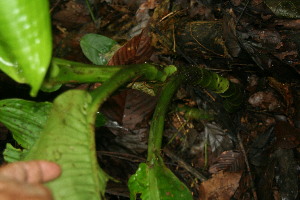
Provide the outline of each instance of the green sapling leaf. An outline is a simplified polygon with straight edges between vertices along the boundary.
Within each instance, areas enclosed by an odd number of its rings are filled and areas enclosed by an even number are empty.
[[[85,56],[93,63],[97,65],[103,65],[107,64],[108,60],[112,57],[115,51],[120,47],[117,43],[117,42],[107,37],[101,35],[95,34],[87,34],[81,38],[80,45],[82,50]]]
[[[192,200],[193,198],[191,193],[188,189],[164,164],[161,157],[159,157],[153,161],[153,166],[145,163],[141,163],[138,169],[135,174],[131,176],[129,180],[128,185],[130,192],[130,199],[135,200],[137,194],[141,194],[141,199],[144,200]]]

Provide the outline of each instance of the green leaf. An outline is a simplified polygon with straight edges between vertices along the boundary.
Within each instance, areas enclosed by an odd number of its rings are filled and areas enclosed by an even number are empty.
[[[93,125],[88,120],[87,111],[92,99],[88,92],[81,90],[70,90],[57,97],[54,101],[47,123],[44,128],[39,139],[31,149],[24,160],[47,160],[56,162],[62,167],[62,175],[57,179],[47,184],[47,186],[51,189],[56,200],[81,200],[85,199],[90,200],[97,200],[102,199],[105,189],[106,176],[102,170],[98,166],[95,148],[95,143]]]
[[[130,177],[128,184],[130,192],[130,199],[135,200],[137,194],[141,194],[141,199],[144,200],[192,200],[193,198],[191,193],[188,189],[164,164],[161,157],[158,157],[153,163],[153,165],[148,165],[145,163],[141,163],[138,169],[135,174]]]
[[[99,112],[96,113],[95,127],[99,127],[104,126],[107,121],[106,117],[101,113]]]
[[[101,35],[93,34],[85,34],[87,35],[83,36],[80,42],[80,45],[85,56],[93,63],[97,65],[105,65],[112,56],[116,50],[120,47],[115,41],[107,37]]]
[[[14,138],[22,147],[27,149],[31,147],[36,141],[38,139],[43,128],[46,123],[51,107],[52,109],[52,104],[47,102],[38,103],[36,102],[19,99],[6,99],[0,101],[0,122],[4,124],[12,133]]]
[[[3,153],[4,159],[5,161],[11,163],[9,162],[14,162],[22,160],[26,155],[28,151],[26,150],[24,150],[18,149],[14,147],[9,143],[8,144],[7,142],[6,147]]]
[[[22,83],[27,83],[32,87],[30,94],[35,97],[42,83],[48,67],[51,57],[52,48],[51,33],[50,18],[48,6],[49,0],[28,1],[16,0],[2,1],[0,3],[0,69],[17,82]]]

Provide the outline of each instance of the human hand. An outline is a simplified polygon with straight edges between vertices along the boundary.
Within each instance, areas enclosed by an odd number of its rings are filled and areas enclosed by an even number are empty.
[[[28,161],[26,162],[19,162],[8,164],[4,166],[0,167],[0,199],[3,200],[53,200],[52,195],[49,189],[42,185],[43,183],[47,182],[56,178],[60,175],[61,171],[60,167],[55,163],[47,161]]]

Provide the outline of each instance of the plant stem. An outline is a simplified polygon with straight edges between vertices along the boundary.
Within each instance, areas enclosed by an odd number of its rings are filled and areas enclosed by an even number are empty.
[[[94,15],[90,4],[88,0],[86,0],[86,4],[89,11],[91,17],[94,23],[96,24],[96,20]]]
[[[77,83],[87,83],[102,82],[106,81],[125,66],[112,66],[102,65],[102,66],[86,64],[57,58],[53,58],[51,64],[50,68],[44,82],[43,86],[46,88],[51,88],[61,84],[70,83],[68,82]]]
[[[162,140],[164,125],[165,116],[168,109],[168,106],[170,102],[172,97],[182,82],[183,78],[176,76],[171,79],[164,87],[162,91],[155,110],[151,124],[149,135],[148,146],[148,154],[147,161],[151,164],[153,164],[154,159],[155,160],[161,149]]]
[[[105,100],[117,89],[125,83],[132,79],[136,77],[143,76],[148,80],[166,81],[165,80],[165,79],[176,71],[176,67],[174,66],[167,66],[160,71],[156,66],[148,64],[139,64],[135,65],[123,66],[124,68],[119,71],[114,75],[107,81],[103,83],[100,87],[91,92],[93,99],[92,103],[89,108],[89,112],[92,113],[96,113],[98,109]],[[91,123],[94,116],[92,115],[88,115],[91,116],[90,121]]]

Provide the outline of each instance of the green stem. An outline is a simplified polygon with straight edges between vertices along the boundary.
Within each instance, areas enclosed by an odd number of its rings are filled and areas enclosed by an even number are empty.
[[[162,140],[164,125],[165,116],[168,109],[168,106],[170,102],[172,97],[182,82],[182,78],[177,76],[175,76],[165,85],[162,91],[155,110],[151,124],[149,135],[148,146],[148,154],[147,161],[151,164],[156,158],[159,153],[161,148]]]
[[[90,4],[88,0],[86,0],[86,4],[90,13],[92,19],[95,24],[96,24],[96,20],[94,15]]]
[[[106,81],[125,66],[114,66],[102,65],[102,66],[86,64],[57,58],[53,58],[51,63],[50,68],[43,84],[43,87],[50,89],[51,88],[63,84],[71,82],[74,83],[87,83],[102,82]]]
[[[90,105],[89,110],[90,113],[96,113],[98,109],[101,105],[114,91],[127,82],[132,79],[136,77],[143,76],[148,80],[150,80],[165,81],[168,76],[172,74],[176,71],[176,67],[174,66],[167,66],[162,70],[161,71],[155,66],[148,64],[137,64],[139,65],[134,65],[124,66],[124,69],[123,69],[118,72],[107,81],[102,84],[101,86],[94,90],[91,94],[93,98],[92,104]],[[94,117],[93,115],[88,115],[91,116],[90,121],[91,123]]]

